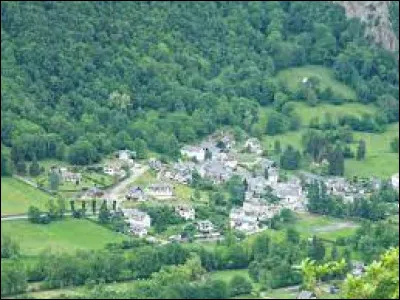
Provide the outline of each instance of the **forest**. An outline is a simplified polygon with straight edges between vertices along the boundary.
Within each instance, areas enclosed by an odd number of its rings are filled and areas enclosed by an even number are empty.
[[[271,107],[277,112],[269,118],[267,126],[262,133],[273,135],[298,128],[298,122],[293,111],[285,104],[289,100],[301,101],[313,106],[323,102],[337,104],[350,101],[330,88],[321,89],[312,77],[308,86],[300,86],[294,91],[288,88],[287,83],[273,77],[282,69],[305,65],[322,65],[332,69],[337,79],[355,89],[358,102],[378,106],[377,114],[360,119],[349,116],[341,119],[337,127],[369,132],[382,131],[388,123],[398,122],[398,61],[393,54],[378,47],[365,38],[363,24],[356,19],[346,19],[343,8],[328,2],[200,2],[196,3],[174,2],[79,2],[35,1],[31,2],[1,2],[2,63],[1,74],[1,163],[2,175],[10,174],[15,168],[24,168],[24,162],[53,158],[83,165],[94,163],[115,150],[127,148],[134,149],[144,157],[149,149],[175,159],[182,143],[190,143],[226,125],[253,134],[260,133],[255,124],[260,117],[260,107]]]

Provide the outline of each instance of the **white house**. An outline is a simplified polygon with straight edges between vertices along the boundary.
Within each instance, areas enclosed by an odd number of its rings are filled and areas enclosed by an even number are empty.
[[[126,172],[118,167],[114,166],[106,166],[103,168],[103,172],[111,176],[117,176],[121,177],[125,176]]]
[[[149,228],[150,228],[151,224],[151,220],[150,216],[146,213],[136,209],[122,209],[122,212],[130,228],[130,232],[141,237],[146,236]]]
[[[216,184],[224,182],[228,180],[232,177],[233,173],[231,169],[225,166],[222,162],[213,160],[205,163],[198,169],[199,175],[203,178],[208,178],[210,179]]]
[[[189,207],[185,206],[179,206],[175,208],[175,212],[181,217],[186,220],[194,220],[195,218],[195,212],[194,208]]]
[[[201,162],[205,160],[205,151],[203,148],[194,146],[184,146],[180,151],[182,156],[186,156],[192,159],[192,158],[196,158],[197,161]]]
[[[257,138],[251,138],[247,140],[245,144],[245,148],[248,148],[250,152],[258,154],[262,154],[262,150],[260,142]]]
[[[231,228],[239,230],[248,233],[250,233],[258,230],[258,218],[255,216],[250,215],[246,215],[245,210],[242,208],[235,208],[231,210],[230,215],[230,224]]]
[[[62,181],[67,182],[80,183],[82,179],[82,175],[80,173],[76,173],[68,171],[68,169],[64,167],[60,168],[59,169],[59,173],[61,177]]]
[[[279,170],[276,168],[270,167],[272,168],[267,169],[268,173],[268,184],[276,184],[278,182],[279,178]]]
[[[197,229],[202,233],[210,233],[214,231],[214,225],[208,220],[203,220],[205,221],[201,221],[197,222]]]
[[[165,183],[157,183],[149,185],[146,189],[146,193],[150,196],[158,198],[168,198],[173,197],[173,187],[171,184]]]
[[[304,197],[301,185],[295,182],[285,182],[283,183],[279,183],[275,185],[273,191],[277,197],[281,199],[282,206],[294,210],[302,210],[304,207]]]
[[[394,189],[399,190],[399,173],[395,174],[391,177],[391,183]]]
[[[257,194],[261,194],[264,193],[267,186],[267,181],[264,177],[260,176],[257,177],[251,178],[250,177],[247,181],[248,186],[248,190],[252,192]]]

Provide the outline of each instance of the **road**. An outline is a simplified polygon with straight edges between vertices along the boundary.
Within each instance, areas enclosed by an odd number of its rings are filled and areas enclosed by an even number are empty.
[[[106,192],[108,197],[111,199],[115,199],[122,198],[131,183],[132,183],[150,168],[147,166],[143,166],[139,168],[131,168],[132,175],[128,178],[121,182],[111,189]],[[19,220],[23,220],[28,219],[28,214],[17,214],[14,215],[1,216],[1,222],[6,221]],[[35,184],[27,180],[22,177],[18,177],[18,179],[23,181],[33,186]],[[66,212],[64,216],[70,216],[73,214],[70,212]],[[87,216],[91,216],[92,212],[88,210],[86,213]]]
[[[121,182],[111,189],[106,191],[107,196],[111,199],[117,199],[124,198],[126,192],[130,184],[132,184],[135,180],[146,172],[146,171],[150,168],[146,165],[139,168],[133,168],[131,169],[132,175],[123,181]]]
[[[17,215],[11,215],[1,216],[1,222],[6,221],[23,220],[29,219],[27,214],[19,214]],[[95,217],[97,216],[93,215],[92,211],[87,210],[85,214],[87,218],[88,217]],[[70,212],[66,212],[65,214],[64,212],[64,216],[72,216],[72,213]]]

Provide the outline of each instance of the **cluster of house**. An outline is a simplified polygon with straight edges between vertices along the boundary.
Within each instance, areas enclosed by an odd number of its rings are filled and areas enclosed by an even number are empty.
[[[245,175],[245,179],[247,183],[244,202],[242,207],[232,209],[230,213],[230,222],[231,228],[239,230],[249,234],[260,230],[260,222],[267,220],[280,213],[282,209],[286,208],[295,211],[300,211],[305,209],[306,199],[305,194],[303,191],[300,179],[296,177],[292,177],[289,181],[283,182],[279,182],[279,171],[270,160],[262,159],[262,172],[264,175],[253,176],[249,174]],[[279,197],[279,201],[270,201],[269,196]]]
[[[349,181],[342,177],[325,177],[306,172],[301,172],[301,176],[307,184],[314,182],[323,182],[325,185],[327,190],[327,194],[341,197],[346,203],[351,203],[356,199],[364,197],[369,193],[374,190],[379,189],[382,183],[380,179],[374,178],[370,178],[367,183],[368,187],[363,182],[359,183],[354,183]]]
[[[103,168],[103,172],[111,176],[116,176],[121,178],[127,175],[123,167],[124,166],[132,167],[136,165],[133,158],[136,157],[136,152],[128,150],[118,150],[115,155],[117,159],[110,162],[106,164]]]
[[[159,173],[159,178],[163,178],[175,181],[181,184],[190,184],[192,181],[192,173],[195,169],[195,163],[191,162],[179,162],[174,164],[173,164],[171,168],[162,170]]]
[[[212,222],[208,220],[203,220],[201,221],[196,222],[196,227],[198,231],[198,233],[194,235],[194,239],[201,241],[216,241],[224,239],[220,232],[216,231],[216,230]]]
[[[181,153],[183,157],[187,157],[195,162],[182,162],[179,164],[179,168],[174,168],[175,174],[174,178],[178,180],[182,178],[187,179],[182,183],[190,183],[191,179],[191,175],[187,174],[195,170],[196,170],[202,178],[206,178],[217,184],[227,181],[233,176],[238,164],[238,162],[231,150],[235,144],[234,140],[230,135],[225,135],[218,140],[213,137],[203,142],[198,146],[186,146],[181,149]]]
[[[125,219],[125,220],[129,227],[129,232],[134,235],[141,237],[147,236],[149,230],[151,226],[151,217],[147,213],[135,208],[122,208],[121,211]],[[179,206],[175,208],[175,213],[185,220],[195,220],[195,212],[194,208],[187,206]]]
[[[146,213],[137,209],[122,209],[122,212],[129,226],[129,232],[134,235],[141,237],[143,237],[147,235],[151,225],[151,220],[150,216]]]

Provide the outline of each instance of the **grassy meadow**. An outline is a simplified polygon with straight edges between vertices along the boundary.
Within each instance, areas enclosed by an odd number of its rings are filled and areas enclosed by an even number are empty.
[[[42,209],[46,208],[46,205],[51,196],[31,186],[16,179],[9,177],[1,177],[1,215],[21,214],[26,213],[30,205],[36,206]]]
[[[80,249],[102,249],[107,243],[118,242],[128,238],[126,236],[113,232],[106,228],[84,219],[75,219],[67,217],[63,220],[44,225],[40,224],[32,224],[26,220],[10,221],[2,222],[2,233],[12,236],[15,241],[19,243],[23,255],[36,255],[45,250],[50,249],[55,251],[70,252]]]
[[[299,83],[301,83],[304,77],[309,77],[314,76],[318,78],[320,82],[320,88],[323,89],[329,87],[337,94],[346,99],[353,100],[357,99],[356,93],[353,89],[346,85],[338,81],[334,77],[333,70],[322,66],[311,65],[307,65],[302,67],[290,68],[283,70],[278,73],[276,77],[277,79],[282,81],[287,84],[288,88],[292,91],[296,89]]]

